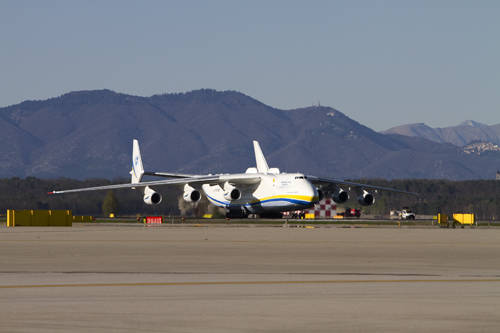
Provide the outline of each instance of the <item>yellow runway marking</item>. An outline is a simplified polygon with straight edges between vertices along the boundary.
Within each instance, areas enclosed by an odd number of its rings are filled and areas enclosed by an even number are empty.
[[[194,286],[217,285],[275,285],[298,284],[346,284],[369,283],[375,283],[379,284],[384,283],[464,283],[487,282],[500,282],[500,279],[393,279],[389,280],[311,280],[289,281],[208,281],[176,282],[146,282],[124,283],[79,283],[57,284],[42,284],[20,285],[0,285],[0,289],[12,289],[35,288],[56,288],[79,287],[125,287],[148,286]]]

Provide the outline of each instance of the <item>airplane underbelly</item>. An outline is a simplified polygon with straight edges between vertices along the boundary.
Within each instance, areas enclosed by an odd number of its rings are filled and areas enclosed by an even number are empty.
[[[214,205],[228,209],[243,207],[250,213],[274,212],[281,211],[281,212],[294,210],[305,209],[313,206],[311,198],[299,195],[289,194],[279,194],[271,196],[265,196],[261,197],[253,195],[250,197],[244,197],[236,201],[229,201],[224,198],[222,189],[218,186],[203,185],[203,189],[209,201]]]
[[[310,201],[303,200],[302,198],[298,199],[293,196],[287,195],[281,196],[276,196],[272,198],[264,198],[260,201],[260,205],[263,210],[280,211],[285,211],[305,209],[314,205]]]

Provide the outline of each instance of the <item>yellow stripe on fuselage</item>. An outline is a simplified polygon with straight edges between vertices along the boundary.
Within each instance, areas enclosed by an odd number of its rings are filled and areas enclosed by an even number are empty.
[[[313,202],[318,201],[318,197],[313,196],[297,195],[274,195],[276,196],[272,196],[260,198],[251,202],[252,203],[275,199],[292,199],[304,201],[309,202]]]
[[[288,199],[295,200],[299,200],[309,204],[314,203],[318,201],[318,197],[316,196],[294,195],[277,195],[273,196],[265,197],[242,203],[237,203],[240,205],[251,205],[263,202],[270,200]],[[219,206],[229,205],[232,203],[228,202],[222,202],[216,201],[210,197],[208,196],[207,195],[208,200],[214,204],[214,205]]]

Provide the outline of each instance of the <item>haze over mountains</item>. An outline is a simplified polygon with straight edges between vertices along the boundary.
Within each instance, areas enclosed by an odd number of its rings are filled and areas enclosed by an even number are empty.
[[[178,94],[168,94],[140,97],[117,93],[109,90],[81,91],[68,93],[59,97],[41,101],[28,101],[0,109],[0,136],[1,140],[0,177],[23,176],[88,178],[93,177],[127,177],[131,163],[131,143],[133,138],[139,138],[145,168],[149,170],[193,173],[242,172],[255,164],[251,140],[259,140],[270,165],[289,172],[301,171],[318,175],[343,178],[377,177],[382,178],[433,178],[466,179],[493,178],[500,165],[500,154],[467,154],[461,148],[449,143],[435,143],[425,138],[394,134],[378,133],[346,116],[340,111],[327,107],[314,106],[290,110],[282,110],[271,107],[241,93],[233,91],[222,92],[206,89]]]
[[[492,125],[490,126],[469,120],[463,122],[459,125],[442,128],[432,128],[423,123],[411,124],[403,125],[391,128],[383,132],[387,134],[397,134],[415,137],[419,137],[441,143],[450,143],[460,147],[475,142],[489,142],[500,146],[500,124]]]

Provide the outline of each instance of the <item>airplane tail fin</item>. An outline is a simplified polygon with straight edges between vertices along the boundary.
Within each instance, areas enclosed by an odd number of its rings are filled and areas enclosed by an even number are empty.
[[[269,169],[267,162],[263,154],[258,141],[254,140],[253,142],[255,155],[257,171],[260,173],[268,173]]]
[[[132,184],[136,184],[140,182],[144,174],[144,170],[141,156],[140,151],[139,144],[137,139],[134,139],[133,142],[132,163],[132,170],[130,171],[131,177],[131,182]]]

